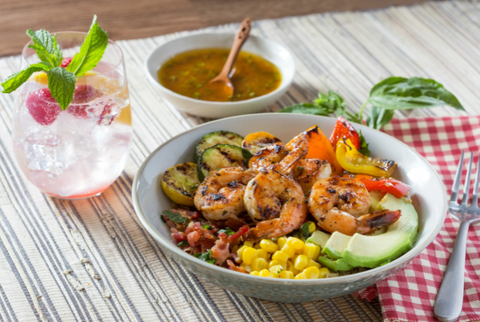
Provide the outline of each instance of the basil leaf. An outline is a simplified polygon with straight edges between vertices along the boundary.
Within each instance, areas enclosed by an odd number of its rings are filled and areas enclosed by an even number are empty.
[[[443,87],[443,85],[431,79],[427,79],[415,77],[411,78],[395,77],[390,77],[375,85],[371,90],[368,102],[378,108],[391,110],[402,109],[413,109],[448,105],[461,110],[465,110],[455,96]]]
[[[41,61],[50,64],[52,68],[60,66],[63,58],[63,55],[60,47],[56,40],[56,36],[51,35],[49,32],[43,29],[34,32],[33,30],[29,29],[25,33],[33,40],[33,45],[29,45],[30,48],[34,49],[38,56]]]
[[[345,110],[346,104],[341,96],[332,91],[328,91],[328,94],[319,93],[318,98],[314,100],[314,105],[320,107],[322,107],[328,111],[328,114],[333,114],[331,113],[339,114],[344,112]],[[337,115],[335,116],[339,116],[341,115]]]
[[[357,130],[357,132],[359,136],[360,143],[360,147],[358,151],[364,155],[369,156],[370,156],[369,144],[367,143],[365,138],[362,133],[361,130]]]
[[[105,31],[100,27],[96,21],[96,15],[95,15],[90,29],[83,43],[80,48],[80,52],[75,55],[70,63],[67,67],[67,70],[73,73],[78,77],[84,76],[85,72],[94,69],[102,57],[108,44],[108,37]]]
[[[5,93],[10,93],[14,91],[22,85],[34,72],[43,71],[48,71],[51,67],[49,64],[42,62],[33,64],[19,72],[13,74],[8,77],[1,85],[3,87],[2,92]]]
[[[224,228],[226,229],[222,229],[218,231],[218,234],[222,233],[222,232],[227,234],[229,236],[234,234],[236,232],[234,231],[228,227]]]
[[[189,245],[188,241],[186,240],[184,240],[180,242],[176,245],[179,247],[185,247]]]
[[[322,107],[316,106],[314,104],[310,103],[298,103],[278,111],[280,113],[296,113],[303,114],[316,115],[327,116],[330,114],[329,111]]]
[[[47,72],[48,82],[48,87],[52,95],[63,110],[66,110],[73,99],[73,94],[74,96],[76,78],[74,74],[68,71],[61,67],[54,67]]]
[[[382,127],[390,122],[394,115],[394,110],[390,110],[379,108],[375,107],[377,106],[372,106],[371,113],[370,111],[370,116],[367,116],[367,126],[378,130],[382,128]]]
[[[308,223],[304,223],[301,227],[301,235],[304,240],[308,239],[310,236],[309,228],[310,224]]]
[[[190,222],[190,220],[180,215],[180,213],[171,211],[172,210],[164,210],[162,213],[169,218],[169,219],[178,224],[183,224],[188,225]]]

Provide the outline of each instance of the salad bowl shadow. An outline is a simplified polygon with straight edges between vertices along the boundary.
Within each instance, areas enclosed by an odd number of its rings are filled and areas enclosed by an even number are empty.
[[[198,140],[204,135],[213,131],[226,130],[238,133],[244,136],[253,132],[266,131],[287,142],[296,135],[314,125],[318,125],[322,131],[328,135],[333,130],[336,120],[332,118],[307,115],[266,113],[233,117],[206,123],[180,134],[159,146],[142,164],[134,180],[132,191],[134,207],[140,221],[149,234],[154,238],[169,257],[188,270],[207,281],[234,292],[261,299],[278,302],[304,302],[339,297],[369,286],[394,274],[405,266],[433,241],[443,224],[447,211],[447,201],[445,188],[439,176],[428,162],[420,155],[405,144],[386,134],[361,125],[354,124],[356,128],[361,130],[370,146],[372,156],[394,160],[399,164],[394,176],[410,185],[413,204],[419,215],[419,229],[417,239],[412,249],[395,260],[382,266],[358,273],[325,279],[305,280],[279,279],[253,276],[236,272],[207,263],[184,252],[172,242],[169,230],[159,217],[162,211],[171,208],[171,202],[163,192],[161,186],[162,173],[175,164],[192,161],[194,148]]]

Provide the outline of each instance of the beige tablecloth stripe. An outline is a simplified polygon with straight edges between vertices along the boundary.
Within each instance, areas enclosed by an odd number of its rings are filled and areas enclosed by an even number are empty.
[[[323,301],[300,304],[285,304],[262,301],[229,292],[198,279],[168,258],[142,227],[134,212],[130,196],[132,181],[137,169],[152,150],[171,137],[208,120],[181,113],[165,102],[144,74],[144,62],[149,52],[162,43],[193,31],[151,38],[118,42],[124,51],[133,110],[134,138],[130,159],[120,178],[100,197],[79,201],[64,201],[45,197],[23,177],[14,160],[10,139],[13,98],[10,94],[0,96],[0,321],[223,321],[381,321],[381,314],[378,302],[366,303],[349,296]],[[276,41],[291,49],[296,61],[297,71],[294,82],[288,93],[265,111],[275,111],[297,102],[311,101],[318,93],[332,90],[342,95],[351,111],[357,110],[366,99],[373,84],[390,75],[431,77],[442,83],[457,96],[470,114],[478,114],[480,103],[478,88],[480,84],[480,4],[472,2],[429,2],[421,5],[365,12],[332,13],[254,22],[253,34]],[[450,108],[395,112],[396,117],[459,115],[463,113]],[[19,60],[19,56],[0,59],[0,81],[16,71]],[[236,25],[208,28],[212,31],[235,31]]]

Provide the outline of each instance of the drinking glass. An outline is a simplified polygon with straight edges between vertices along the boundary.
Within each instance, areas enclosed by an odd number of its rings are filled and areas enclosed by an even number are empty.
[[[68,199],[80,199],[99,195],[113,183],[124,169],[129,153],[132,138],[131,113],[126,75],[122,51],[118,45],[109,40],[106,50],[101,60],[93,70],[78,78],[75,87],[74,100],[64,112],[52,97],[48,88],[47,76],[45,72],[36,72],[16,92],[12,131],[13,148],[18,164],[29,181],[44,193],[53,197]],[[65,57],[73,57],[78,51],[87,33],[75,32],[57,32],[56,36]],[[22,55],[21,70],[29,65],[40,61],[34,50],[28,47],[31,42],[23,48]]]

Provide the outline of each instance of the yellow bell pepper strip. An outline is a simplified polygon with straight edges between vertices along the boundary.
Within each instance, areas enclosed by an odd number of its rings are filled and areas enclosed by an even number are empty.
[[[348,172],[355,173],[367,174],[378,177],[390,177],[397,166],[394,160],[390,160],[378,159],[366,156],[360,153],[354,146],[350,139],[344,139],[337,141],[336,152],[336,158],[340,165]]]
[[[305,133],[307,138],[308,146],[308,152],[305,158],[310,159],[317,159],[326,160],[330,165],[332,169],[332,175],[341,175],[343,171],[341,167],[336,158],[334,149],[329,140],[323,133],[318,126],[313,126],[302,133]],[[298,135],[291,140],[286,146],[290,149],[295,141],[299,139],[300,135]]]

